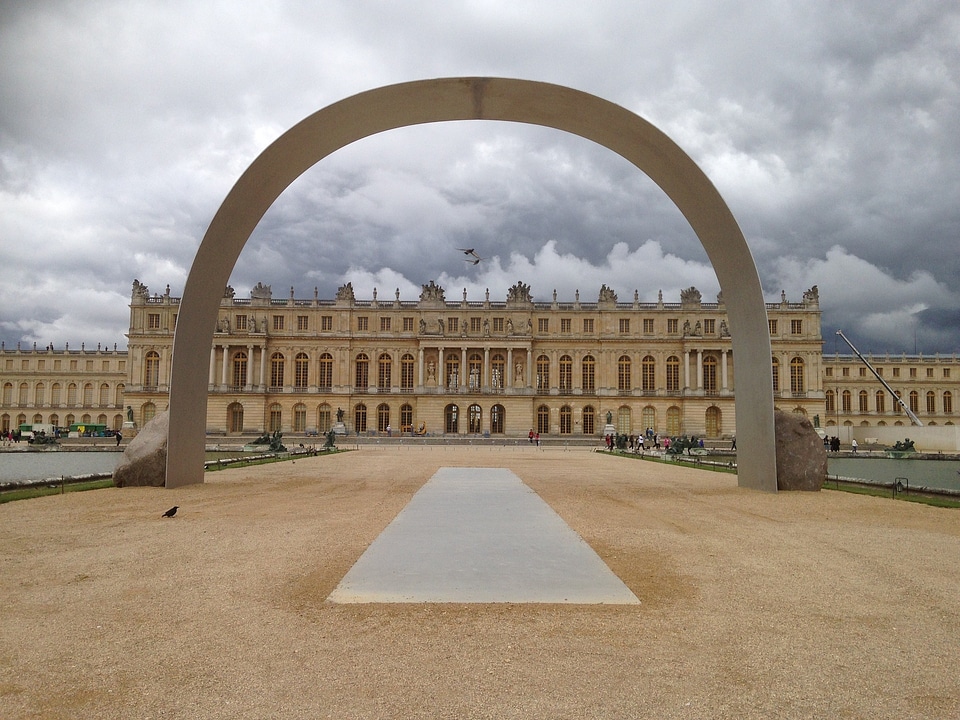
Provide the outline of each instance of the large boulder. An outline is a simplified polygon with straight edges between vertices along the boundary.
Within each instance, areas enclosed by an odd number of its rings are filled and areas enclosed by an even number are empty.
[[[167,439],[169,424],[169,411],[163,411],[150,420],[130,443],[124,452],[120,462],[112,475],[116,487],[135,486],[151,486],[157,487],[165,485],[165,474],[167,451]]]
[[[777,479],[778,490],[796,490],[819,491],[822,487],[827,475],[827,457],[823,442],[808,419],[802,415],[775,410],[775,432]]]

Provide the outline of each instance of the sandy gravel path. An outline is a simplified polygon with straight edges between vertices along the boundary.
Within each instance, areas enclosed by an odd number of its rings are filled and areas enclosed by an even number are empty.
[[[51,497],[0,505],[0,718],[9,718],[960,718],[960,512],[835,492],[769,495],[736,488],[736,477],[579,451],[521,448],[424,448],[378,447],[322,458],[210,473],[205,484],[175,490],[126,488]],[[336,605],[325,599],[368,545],[438,468],[445,466],[510,467],[580,534],[643,602],[638,606],[464,604]],[[175,519],[159,518],[173,504],[182,506]]]

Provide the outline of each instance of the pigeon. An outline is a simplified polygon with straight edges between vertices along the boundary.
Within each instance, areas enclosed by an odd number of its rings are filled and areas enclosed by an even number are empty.
[[[466,255],[471,257],[464,258],[465,261],[470,263],[476,265],[484,259],[476,252],[474,248],[457,248]]]
[[[174,517],[177,512],[179,506],[174,506],[171,508],[161,516],[165,518],[170,518]]]
[[[463,252],[464,254],[469,255],[475,255],[475,249],[473,248],[465,249],[467,248],[456,248],[459,250]]]

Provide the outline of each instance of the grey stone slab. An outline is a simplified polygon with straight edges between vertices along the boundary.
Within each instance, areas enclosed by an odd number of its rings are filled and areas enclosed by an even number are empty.
[[[640,602],[579,535],[511,471],[501,468],[441,468],[418,492],[356,562],[328,599],[338,603],[407,602],[636,604]]]

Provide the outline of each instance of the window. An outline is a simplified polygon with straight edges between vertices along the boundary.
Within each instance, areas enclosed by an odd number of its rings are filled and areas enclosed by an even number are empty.
[[[909,407],[911,411],[915,414],[919,411],[919,393],[916,391],[911,391],[909,397]]]
[[[681,434],[681,428],[682,422],[680,409],[676,406],[672,406],[667,409],[666,418],[666,433],[670,436],[676,436]]]
[[[909,376],[912,380],[913,379],[917,378],[917,368],[913,367],[912,367],[910,368],[909,369]]]
[[[595,409],[591,406],[584,406],[582,413],[582,432],[586,435],[591,435],[595,433]]]
[[[156,388],[159,383],[159,377],[160,355],[155,351],[149,351],[145,357],[144,370],[144,379],[143,383],[146,388]]]
[[[618,408],[616,429],[619,434],[629,435],[632,428],[631,409],[627,406],[622,406]]]
[[[947,379],[950,378],[950,369],[948,368],[944,368],[943,371],[943,378]]]
[[[625,355],[621,355],[618,360],[618,390],[622,392],[630,391],[631,387],[631,359]]]
[[[413,422],[413,407],[409,404],[405,404],[400,407],[400,412],[399,416],[400,422],[400,427],[401,431],[408,430],[412,430]]]
[[[667,320],[667,334],[678,334],[679,330],[679,322],[677,318],[671,318]]]
[[[824,369],[825,371],[825,376],[828,377],[833,377],[833,368],[829,367],[828,367]]]
[[[538,332],[543,334],[549,332],[549,318],[538,318]]]
[[[77,393],[78,389],[76,383],[69,383],[67,390],[67,406],[77,407]]]
[[[875,396],[875,407],[877,413],[885,413],[885,393],[881,390],[877,390]]]
[[[272,318],[272,325],[274,331],[280,331],[284,330],[284,315],[274,315]]]
[[[270,385],[273,388],[279,388],[283,386],[284,382],[284,356],[278,352],[271,355],[271,362]]]
[[[561,392],[568,392],[572,390],[572,369],[573,363],[572,358],[568,355],[562,355],[559,361],[559,388]]]
[[[504,356],[500,354],[493,355],[491,362],[491,386],[495,389],[502,389],[504,385],[505,374],[505,368],[506,366]]]
[[[620,318],[619,321],[619,334],[628,334],[630,331],[630,320],[627,318]]]
[[[591,318],[584,318],[583,321],[583,333],[594,333],[594,320]]]
[[[468,408],[468,432],[472,434],[480,434],[482,431],[482,408],[477,404],[471,404]]]
[[[549,358],[545,355],[539,355],[536,361],[536,389],[543,391],[548,390],[550,383],[550,363]]]
[[[327,389],[332,388],[333,356],[329,353],[324,353],[320,356],[319,363],[319,372],[318,383],[319,387]]]
[[[471,333],[480,333],[482,329],[482,318],[478,317],[470,317],[470,329]]]
[[[368,317],[364,316],[357,316],[357,330],[362,332],[368,330]]]
[[[768,319],[768,323],[769,333],[772,336],[776,336],[778,333],[778,323],[777,319]]]
[[[582,378],[581,380],[582,390],[586,392],[595,392],[596,388],[595,381],[595,367],[596,363],[593,356],[587,355],[582,359],[581,366]]]
[[[481,388],[482,376],[482,358],[479,354],[473,353],[468,358],[468,380],[469,388],[475,392],[479,392]]]
[[[295,360],[295,387],[299,389],[305,389],[308,385],[308,376],[309,360],[307,354],[301,352],[296,355]]]
[[[841,373],[843,378],[844,377],[849,377],[850,375],[850,368],[848,367],[843,367]]]
[[[559,433],[562,435],[572,433],[572,409],[568,406],[561,406],[559,414]]]
[[[392,317],[380,317],[380,332],[389,332],[391,329],[391,325]]]
[[[446,433],[459,433],[459,409],[457,405],[452,404],[445,407],[444,417],[445,421],[444,429]]]
[[[378,372],[377,387],[380,392],[388,392],[392,383],[392,359],[389,354],[383,353],[378,358]]]
[[[703,358],[702,369],[703,376],[702,381],[704,391],[709,394],[714,394],[718,392],[717,383],[717,358],[711,355],[709,355]]]
[[[772,361],[773,389],[774,393],[780,393],[780,363],[778,358],[773,358]]]
[[[321,316],[321,331],[332,331],[333,317],[329,315]]]
[[[645,430],[649,428],[655,431],[657,427],[656,418],[656,409],[653,407],[648,405],[642,409],[642,429]]]
[[[833,390],[827,390],[825,394],[825,411],[828,415],[836,412],[835,394]]]
[[[802,320],[798,319],[792,319],[791,322],[791,335],[802,335]]]
[[[858,395],[858,407],[860,413],[868,413],[868,394],[866,390],[861,390]]]
[[[490,416],[490,432],[493,434],[504,434],[504,424],[505,410],[503,406],[498,404],[496,404],[491,407]]]
[[[408,353],[401,356],[401,381],[400,385],[402,390],[412,390],[414,386],[414,357]],[[401,420],[401,425],[403,424]]]
[[[926,377],[929,378],[933,378],[934,376],[934,369],[932,368],[926,368]]]
[[[936,412],[936,394],[932,391],[928,391],[926,394],[926,411],[931,414]]]
[[[560,318],[560,333],[570,333],[572,325],[572,320],[569,318]]]
[[[414,329],[414,317],[402,317],[402,328],[403,332],[412,332]]]
[[[540,405],[537,409],[536,418],[536,433],[543,435],[549,433],[550,423],[550,412],[548,406],[544,405]]]
[[[148,329],[155,330],[160,329],[160,313],[148,313]]]
[[[247,374],[248,358],[246,352],[240,351],[233,356],[232,371],[232,386],[236,388],[241,388],[247,385]]]
[[[89,407],[93,405],[93,391],[94,389],[92,383],[86,383],[84,386],[83,398],[83,402],[84,406]]]
[[[282,430],[282,409],[280,405],[274,402],[269,409],[269,413],[268,428],[270,432],[276,432]]]
[[[293,432],[303,433],[306,429],[306,405],[299,403],[293,407]]]
[[[460,364],[459,355],[450,352],[447,356],[445,366],[445,385],[450,389],[456,389],[459,384],[459,376]]]
[[[655,359],[650,355],[646,355],[641,362],[641,387],[644,392],[653,392],[655,389]]]
[[[653,318],[643,318],[643,333],[646,335],[650,335],[654,334],[654,322]]]
[[[866,375],[866,368],[862,367],[858,368],[858,373],[859,377],[865,377]]]
[[[327,404],[322,404],[318,409],[318,425],[317,427],[319,434],[327,434],[332,428],[332,417],[331,406]]]
[[[235,320],[234,325],[237,330],[247,330],[247,316],[245,315],[239,314],[235,316]],[[242,413],[242,407],[241,410]]]
[[[852,408],[852,393],[848,390],[844,390],[841,397],[842,407],[842,411],[846,413],[850,413]]]
[[[492,324],[494,332],[502,333],[504,330],[504,317],[494,317]]]
[[[943,393],[942,399],[943,403],[943,413],[948,414],[952,414],[952,393],[948,391]]]
[[[35,387],[35,398],[34,405],[40,406],[44,404],[45,400],[45,387],[43,383],[37,383]],[[102,406],[103,405],[107,404],[105,398],[101,402]]]
[[[387,432],[387,426],[390,425],[390,406],[384,403],[377,406],[377,430],[380,432]]]
[[[892,370],[892,376],[896,378],[901,376],[900,375],[900,368],[895,366]]]
[[[243,431],[243,406],[239,403],[232,403],[227,407],[229,432],[238,433]]]
[[[366,432],[367,428],[367,407],[362,403],[355,406],[354,413],[354,430],[358,433]]]
[[[805,393],[805,367],[803,359],[799,357],[795,357],[790,361],[791,384],[791,393],[796,396]]]
[[[716,328],[715,319],[709,318],[703,320],[703,332],[707,334],[715,334],[716,330],[714,329]]]
[[[666,361],[666,388],[668,392],[679,392],[680,388],[679,379],[680,362],[678,356],[669,356]]]
[[[297,331],[307,331],[309,328],[309,317],[306,315],[297,315]]]
[[[58,383],[54,383],[51,388],[51,405],[55,407],[61,405],[61,385]],[[4,404],[8,405],[11,404],[9,400],[6,396],[6,386],[4,389]]]
[[[355,381],[354,385],[356,389],[365,391],[369,385],[369,359],[366,354],[361,353],[357,355],[355,363]]]
[[[452,317],[448,319],[447,326],[450,333],[455,333],[459,331],[459,318],[455,317]]]

